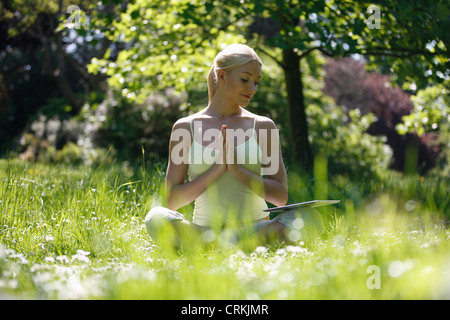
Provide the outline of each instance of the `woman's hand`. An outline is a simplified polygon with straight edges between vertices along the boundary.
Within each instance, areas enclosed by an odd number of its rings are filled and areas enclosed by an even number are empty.
[[[226,140],[226,161],[227,171],[231,173],[232,174],[236,174],[239,170],[239,166],[237,163],[237,158],[236,151],[233,140],[229,138],[227,139]]]
[[[232,140],[226,136],[227,125],[222,125],[221,130],[219,136],[219,145],[218,152],[216,160],[216,167],[218,168],[219,172],[223,174],[227,171],[233,174],[239,170],[239,167],[237,163],[234,145]]]
[[[221,174],[225,173],[227,170],[227,141],[226,132],[227,126],[223,124],[220,132],[219,135],[219,140],[218,153],[216,159],[216,165],[217,169],[220,173]]]
[[[272,141],[272,133],[267,139],[258,142],[264,149],[267,155],[270,149],[273,155],[272,147],[272,143],[276,143],[277,147],[274,151],[278,151],[278,164],[277,172],[271,174],[264,177],[251,171],[244,166],[237,163],[235,151],[236,152],[233,139],[228,138],[226,146],[227,156],[226,162],[228,171],[252,191],[265,200],[277,206],[282,206],[286,204],[288,199],[287,184],[287,178],[281,154],[281,150],[278,137],[276,136],[274,141]],[[272,120],[268,119],[259,123],[260,128],[267,130],[276,130],[276,127]]]
[[[239,169],[236,158],[235,150],[232,139],[226,136],[227,125],[222,125],[221,130],[219,136],[219,146],[216,165],[217,165],[221,173],[225,173],[227,171],[233,174],[237,172]]]

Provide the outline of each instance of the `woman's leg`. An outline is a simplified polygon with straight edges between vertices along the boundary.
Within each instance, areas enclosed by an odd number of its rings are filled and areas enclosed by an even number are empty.
[[[281,242],[292,243],[303,241],[311,241],[317,238],[321,234],[323,221],[319,212],[313,208],[302,208],[284,212],[280,214],[265,225],[256,232],[256,237],[261,241],[265,241],[271,244],[276,244]]]
[[[184,249],[198,247],[201,241],[201,233],[199,229],[188,221],[185,218],[182,214],[164,207],[154,207],[148,213],[144,221],[149,235],[158,245],[175,249]]]
[[[254,235],[257,245],[275,245],[280,244],[287,241],[286,234],[287,230],[286,226],[276,221],[270,221],[258,230]]]
[[[184,216],[180,213],[169,209],[164,207],[159,206],[157,207],[153,207],[147,214],[144,221],[148,233],[152,239],[157,239],[162,228],[165,224],[176,221],[180,221],[185,220]]]

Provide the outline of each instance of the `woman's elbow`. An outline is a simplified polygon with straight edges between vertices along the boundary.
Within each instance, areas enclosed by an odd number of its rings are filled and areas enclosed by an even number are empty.
[[[279,206],[285,206],[287,204],[288,200],[288,194],[287,189],[285,192],[284,190],[280,198],[280,204],[277,205]]]
[[[177,202],[175,198],[173,196],[169,195],[167,198],[167,207],[168,209],[176,211],[177,210],[181,207],[180,206]]]
[[[176,210],[179,208],[176,208],[176,197],[174,197],[174,195],[170,187],[166,186],[166,194],[165,205],[168,209],[172,210]]]
[[[277,196],[273,201],[272,203],[276,206],[284,206],[287,204],[288,200],[288,194],[287,190],[282,190]]]

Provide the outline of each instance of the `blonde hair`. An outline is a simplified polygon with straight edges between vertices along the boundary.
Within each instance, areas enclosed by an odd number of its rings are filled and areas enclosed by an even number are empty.
[[[209,72],[207,80],[209,98],[209,102],[211,102],[213,98],[217,88],[218,83],[217,80],[217,74],[218,70],[230,71],[235,68],[243,65],[249,62],[253,61],[257,61],[262,65],[262,61],[253,49],[248,46],[244,44],[231,44],[218,53],[214,60],[213,64]]]

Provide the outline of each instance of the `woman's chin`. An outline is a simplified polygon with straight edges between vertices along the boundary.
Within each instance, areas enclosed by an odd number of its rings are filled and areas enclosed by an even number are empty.
[[[245,101],[241,103],[240,102],[240,106],[244,108],[248,106],[250,101]]]

